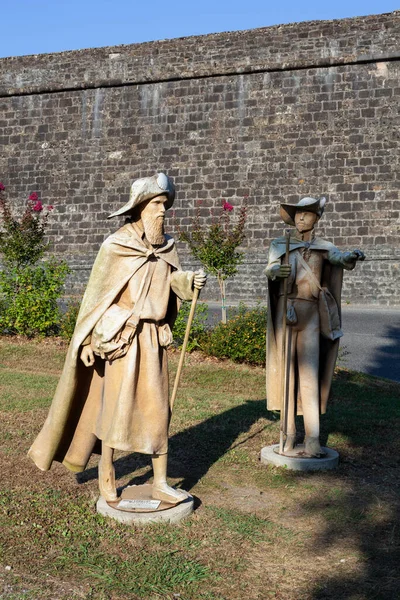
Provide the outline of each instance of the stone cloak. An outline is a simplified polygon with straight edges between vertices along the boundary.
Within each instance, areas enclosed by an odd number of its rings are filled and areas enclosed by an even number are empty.
[[[93,431],[93,425],[97,417],[103,387],[104,361],[96,356],[95,365],[87,368],[80,359],[81,346],[89,336],[100,317],[113,302],[130,279],[147,261],[151,254],[131,225],[127,224],[106,239],[102,245],[95,261],[82,302],[73,336],[70,343],[62,373],[46,420],[40,432],[29,450],[28,454],[40,469],[45,471],[50,470],[53,460],[61,462],[68,468],[76,472],[83,471],[98,440]],[[153,252],[167,263],[175,270],[181,270],[173,238],[166,235],[164,245]],[[179,298],[171,291],[166,320],[172,328],[179,306]],[[79,449],[79,461],[76,460],[76,450],[73,462],[68,461],[68,452],[71,446]]]
[[[276,314],[279,290],[281,279],[273,281],[269,279],[268,284],[267,348],[266,359],[266,374],[267,406],[268,410],[281,410],[281,374],[280,355],[281,349],[277,345],[275,330]],[[338,353],[340,340],[331,341],[320,335],[319,371],[320,397],[320,413],[325,414],[330,392],[333,375]],[[334,297],[338,306],[339,314],[341,319],[341,292],[343,276],[343,268],[324,261],[321,282],[321,287],[327,287]],[[285,253],[285,237],[274,239],[269,250],[269,264],[283,257]],[[318,238],[314,238],[310,245],[310,250],[333,251],[339,251],[331,242]],[[298,249],[307,247],[305,242],[291,237],[290,242],[290,252]],[[298,416],[302,414],[302,408],[299,388],[296,384],[297,393],[296,404]]]

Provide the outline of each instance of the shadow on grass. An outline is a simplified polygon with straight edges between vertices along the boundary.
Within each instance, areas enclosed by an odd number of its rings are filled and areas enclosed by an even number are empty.
[[[331,575],[318,581],[311,596],[314,600],[394,600],[400,598],[400,580],[398,567],[400,559],[399,530],[400,502],[398,476],[400,461],[399,427],[400,421],[399,385],[368,379],[360,373],[342,373],[337,376],[334,386],[334,398],[324,426],[324,439],[332,439],[331,446],[342,437],[340,472],[327,475],[332,480],[332,489],[303,504],[303,510],[317,517],[323,517],[325,525],[323,532],[314,538],[312,544],[313,550],[321,557],[330,546],[340,544],[342,555],[332,567]],[[345,488],[334,488],[338,477],[345,483]]]
[[[269,418],[273,423],[276,419],[276,414],[266,411],[265,400],[249,400],[220,414],[215,415],[202,422],[172,436],[169,441],[168,477],[181,479],[180,486],[187,491],[191,490],[208,471],[229,449],[241,433],[246,433],[259,418]],[[150,456],[133,453],[115,460],[116,477],[121,478],[148,464],[149,470],[141,476],[133,477],[129,484],[139,485],[147,482],[152,476]],[[92,468],[77,476],[78,482],[81,483],[98,477],[97,468]]]

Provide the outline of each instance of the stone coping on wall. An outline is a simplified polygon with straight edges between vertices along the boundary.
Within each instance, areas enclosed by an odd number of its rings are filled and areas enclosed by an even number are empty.
[[[58,53],[5,58],[0,60],[0,96],[27,95],[48,92],[134,85],[145,83],[220,76],[234,74],[314,68],[348,64],[395,60],[400,57],[400,10],[390,13],[330,21],[311,21],[256,29],[109,47],[71,51]]]

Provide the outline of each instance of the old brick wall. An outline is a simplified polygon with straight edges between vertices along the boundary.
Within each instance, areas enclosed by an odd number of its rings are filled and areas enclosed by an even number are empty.
[[[344,299],[355,303],[400,304],[400,224],[399,171],[400,13],[328,22],[313,22],[143,44],[0,60],[0,179],[17,206],[32,191],[38,191],[44,201],[57,207],[51,216],[50,235],[54,250],[66,258],[73,269],[68,293],[80,294],[101,241],[122,221],[107,221],[106,216],[127,201],[131,180],[163,170],[173,176],[179,193],[167,228],[187,227],[200,199],[205,224],[210,208],[220,207],[223,197],[237,208],[248,195],[249,214],[247,239],[243,247],[247,257],[236,279],[228,284],[229,302],[264,300],[267,286],[263,273],[269,241],[282,233],[284,227],[278,215],[280,201],[295,202],[304,195],[326,195],[329,202],[318,231],[341,248],[362,247],[368,260],[345,277]],[[217,299],[216,283],[211,283],[203,297]],[[181,250],[184,266],[194,266],[183,245]]]

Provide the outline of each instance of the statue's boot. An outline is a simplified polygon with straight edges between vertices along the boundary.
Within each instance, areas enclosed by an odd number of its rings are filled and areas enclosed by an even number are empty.
[[[113,464],[106,461],[102,457],[99,462],[98,468],[99,486],[101,496],[108,502],[112,502],[117,501],[118,498],[116,490],[115,477],[115,470]]]
[[[324,454],[321,448],[319,438],[317,437],[310,437],[306,436],[305,439],[305,453],[309,456],[318,458],[324,456]]]
[[[173,504],[177,504],[191,496],[183,490],[173,488],[165,482],[159,482],[153,484],[152,489],[152,496],[154,499]]]
[[[290,452],[294,450],[296,439],[296,434],[287,434],[283,450],[283,452]]]

